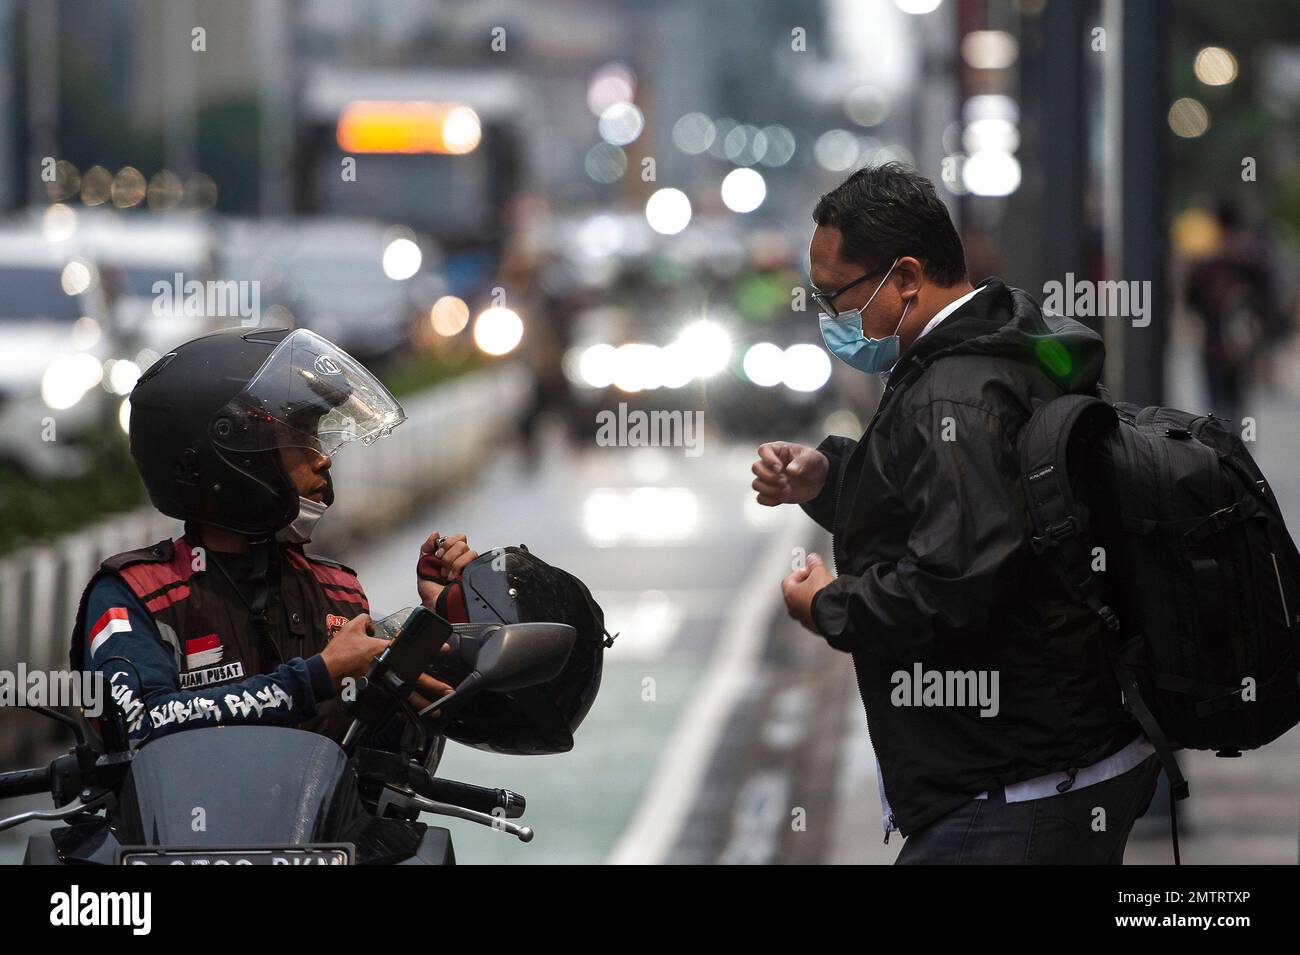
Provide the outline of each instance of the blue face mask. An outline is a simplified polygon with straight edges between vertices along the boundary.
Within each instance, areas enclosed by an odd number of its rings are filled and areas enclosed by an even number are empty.
[[[877,288],[862,307],[838,313],[833,317],[822,315],[819,320],[824,344],[831,353],[852,367],[865,373],[880,373],[890,370],[899,359],[901,340],[898,334],[910,303],[905,304],[902,316],[893,334],[885,338],[873,339],[864,337],[861,321],[863,313],[870,305],[889,277],[897,263],[896,259]]]

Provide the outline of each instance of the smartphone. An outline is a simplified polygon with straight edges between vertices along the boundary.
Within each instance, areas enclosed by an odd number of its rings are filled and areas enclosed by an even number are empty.
[[[406,618],[393,642],[380,658],[384,666],[404,683],[413,683],[435,661],[442,646],[453,633],[452,624],[440,615],[424,607],[415,607]]]

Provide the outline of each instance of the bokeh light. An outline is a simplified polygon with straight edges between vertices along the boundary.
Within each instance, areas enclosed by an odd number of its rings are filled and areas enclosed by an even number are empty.
[[[176,208],[183,199],[183,186],[179,178],[169,170],[163,169],[154,174],[150,179],[147,191],[146,200],[150,209],[156,211],[165,211]]]
[[[878,87],[867,85],[854,88],[845,98],[844,111],[848,118],[860,126],[869,127],[878,125],[888,117],[890,110],[888,98]]]
[[[895,0],[895,4],[902,12],[913,15],[922,15],[935,11],[941,4],[942,0]]]
[[[726,207],[737,213],[748,213],[757,209],[764,201],[766,194],[766,182],[760,173],[750,168],[739,168],[730,172],[723,180],[721,186],[721,197]]]
[[[995,197],[1006,196],[1016,191],[1021,181],[1021,169],[1019,161],[1009,153],[987,150],[969,156],[962,167],[962,180],[966,189],[973,195]]]
[[[119,208],[131,208],[141,203],[146,198],[147,184],[144,176],[139,170],[131,166],[124,166],[114,178],[111,188],[111,199],[114,205]]]
[[[762,387],[772,387],[781,383],[783,375],[784,353],[780,347],[769,342],[759,342],[750,347],[743,358],[742,367],[747,378],[753,383]]]
[[[46,241],[53,243],[64,242],[75,234],[77,223],[77,212],[71,207],[62,203],[57,203],[48,207],[43,214],[41,224],[42,234]]]
[[[1013,65],[1018,57],[1018,41],[1010,33],[999,30],[975,30],[966,34],[961,40],[961,55],[967,65],[975,69],[1004,69]]]
[[[658,233],[666,235],[674,235],[686,228],[692,217],[691,203],[685,193],[675,188],[662,188],[654,192],[647,201],[645,209],[646,218],[651,228]]]
[[[110,200],[113,182],[113,175],[102,166],[94,165],[88,169],[82,177],[81,184],[81,198],[84,205],[91,206],[100,205]]]
[[[410,238],[397,238],[388,243],[382,255],[382,267],[385,274],[391,279],[400,281],[410,278],[419,271],[423,259],[419,246]]]
[[[627,157],[625,151],[620,147],[607,142],[601,142],[591,146],[584,159],[584,168],[588,176],[596,182],[607,184],[615,182],[623,176],[627,167]]]
[[[591,113],[598,117],[615,104],[632,101],[635,96],[635,76],[628,67],[620,63],[608,63],[595,70],[589,82],[587,92],[587,106]]]
[[[1238,72],[1237,60],[1232,53],[1222,47],[1210,46],[1199,50],[1194,61],[1194,73],[1202,83],[1212,86],[1221,86],[1230,84],[1236,79]]]
[[[467,303],[459,297],[452,295],[444,295],[436,300],[430,310],[430,319],[432,327],[437,334],[447,337],[459,334],[468,324],[470,313]]]
[[[811,392],[820,389],[829,381],[832,371],[831,362],[824,348],[811,344],[801,343],[789,346],[783,354],[782,373],[782,382],[792,390],[800,392]]]
[[[698,155],[705,152],[713,143],[716,136],[716,131],[713,121],[702,112],[692,112],[681,116],[673,126],[672,134],[673,142],[679,150],[690,155]]]
[[[75,296],[85,293],[90,286],[93,278],[92,266],[86,260],[78,258],[70,261],[63,268],[60,278],[60,284],[63,291],[70,296]]]
[[[601,113],[598,123],[598,130],[603,140],[615,146],[625,146],[636,140],[644,130],[645,120],[641,110],[630,102],[621,102],[611,105]]]
[[[478,146],[481,138],[481,123],[477,114],[471,107],[461,105],[449,110],[443,123],[442,134],[445,148],[449,154],[459,155],[471,152]]]
[[[523,335],[523,322],[519,315],[512,310],[503,306],[493,306],[480,313],[475,322],[473,334],[476,345],[487,354],[497,356],[505,355],[519,345]]]
[[[58,160],[55,164],[55,180],[46,183],[47,195],[52,202],[62,202],[77,195],[81,184],[81,175],[77,167],[67,160]]]
[[[816,140],[813,149],[816,160],[823,168],[833,172],[842,172],[852,167],[858,162],[860,151],[859,141],[853,133],[842,129],[832,129],[824,133]]]
[[[1171,105],[1168,114],[1168,122],[1171,130],[1177,135],[1184,138],[1195,138],[1204,134],[1209,128],[1209,115],[1205,106],[1196,99],[1185,97],[1177,100]]]

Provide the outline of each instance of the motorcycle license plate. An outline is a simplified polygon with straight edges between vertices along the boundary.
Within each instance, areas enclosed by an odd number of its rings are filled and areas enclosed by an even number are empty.
[[[214,847],[167,847],[123,846],[118,851],[118,865],[352,865],[353,846],[349,844],[316,844],[295,846]]]

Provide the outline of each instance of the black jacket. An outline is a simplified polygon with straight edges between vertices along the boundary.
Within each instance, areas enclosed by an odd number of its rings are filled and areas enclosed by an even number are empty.
[[[1038,403],[1066,392],[1092,393],[1105,358],[1101,336],[1071,319],[1045,315],[1026,293],[990,278],[981,291],[910,348],[896,366],[874,417],[860,441],[829,436],[819,448],[831,462],[824,490],[803,508],[833,535],[837,579],[814,596],[814,625],[833,647],[852,654],[894,822],[906,836],[985,790],[1091,764],[1130,743],[1137,733],[1121,708],[1119,693],[1098,656],[1100,624],[1066,595],[1031,549],[1029,521],[1019,481],[1016,437]],[[917,663],[926,672],[954,673],[997,673],[997,715],[982,716],[977,705],[910,705],[899,671],[913,677]]]

